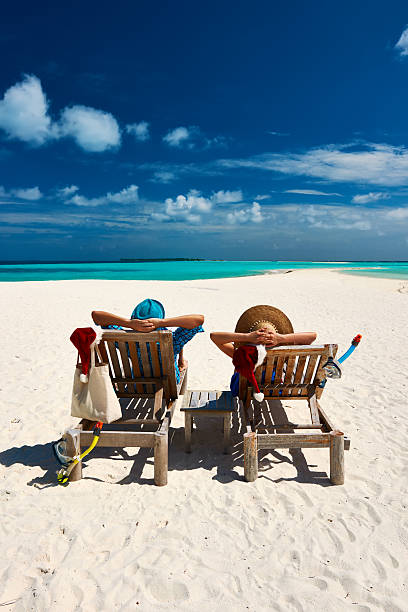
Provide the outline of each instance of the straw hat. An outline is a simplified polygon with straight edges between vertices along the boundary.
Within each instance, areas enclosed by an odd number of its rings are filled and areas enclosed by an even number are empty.
[[[247,333],[266,327],[273,330],[278,333],[284,334],[293,333],[293,327],[287,316],[280,309],[267,305],[258,305],[250,308],[241,315],[236,325],[235,332],[240,333]]]

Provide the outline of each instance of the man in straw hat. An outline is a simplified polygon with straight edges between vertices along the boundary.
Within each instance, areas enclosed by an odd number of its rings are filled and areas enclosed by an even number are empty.
[[[265,346],[296,345],[302,345],[311,344],[316,338],[317,334],[313,332],[304,332],[294,333],[292,325],[287,316],[277,308],[267,305],[259,305],[250,308],[243,313],[236,324],[235,332],[212,332],[210,337],[220,350],[232,358],[236,370],[231,381],[231,389],[234,395],[238,395],[239,373],[248,379],[255,390],[254,398],[258,401],[263,401],[263,394],[259,392],[258,386],[254,376],[254,370],[264,361],[266,354]]]

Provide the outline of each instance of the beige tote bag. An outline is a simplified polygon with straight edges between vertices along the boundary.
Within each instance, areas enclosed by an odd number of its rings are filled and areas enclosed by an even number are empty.
[[[88,382],[84,383],[80,381],[81,367],[78,363],[75,369],[72,397],[71,410],[71,416],[106,423],[110,423],[123,417],[119,401],[115,393],[109,374],[109,369],[108,364],[102,362],[101,354],[97,345],[91,347],[91,361],[88,376]],[[95,365],[95,349],[101,363]]]

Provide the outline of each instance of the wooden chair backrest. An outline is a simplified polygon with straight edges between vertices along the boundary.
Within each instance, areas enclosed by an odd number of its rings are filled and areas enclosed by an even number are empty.
[[[323,387],[318,387],[325,378],[323,367],[331,354],[335,358],[338,346],[334,344],[319,345],[314,345],[282,347],[267,349],[267,356],[262,365],[256,369],[255,375],[260,391],[264,392],[265,398],[294,399],[304,399],[315,394],[319,398],[323,391]],[[248,381],[241,375],[240,380],[240,399],[245,400],[248,390]]]
[[[156,390],[163,386],[165,400],[172,400],[178,397],[177,383],[175,370],[172,337],[171,331],[160,331],[144,333],[109,330],[103,332],[102,338],[99,347],[103,361],[109,364],[109,371],[117,396],[130,398],[135,397],[153,397]]]

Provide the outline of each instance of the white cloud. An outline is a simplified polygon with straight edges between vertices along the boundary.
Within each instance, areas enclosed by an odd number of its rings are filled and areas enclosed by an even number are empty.
[[[152,213],[151,214],[151,219],[154,221],[162,222],[165,221],[169,221],[171,218],[167,215],[163,213],[158,213],[154,212]]]
[[[404,219],[408,219],[408,208],[397,208],[387,211],[387,214],[388,218],[400,220]]]
[[[62,109],[60,121],[53,121],[48,112],[49,104],[39,79],[33,75],[25,75],[22,81],[9,88],[0,102],[0,129],[4,130],[10,138],[17,139],[31,144],[35,146],[40,146],[51,140],[66,137],[72,137],[81,148],[90,152],[101,152],[120,145],[121,137],[119,126],[115,118],[109,113],[96,109],[79,105]]]
[[[168,171],[158,171],[154,172],[153,177],[149,180],[152,182],[167,184],[171,182],[177,178],[176,174],[174,172]]]
[[[111,148],[119,147],[121,140],[121,136],[119,126],[112,114],[86,106],[77,105],[63,110],[61,115],[60,130],[61,135],[72,137],[83,150],[90,152],[101,152]]]
[[[268,134],[276,136],[288,136],[291,134],[287,133],[284,133],[276,131],[267,131]]]
[[[199,222],[199,215],[213,212],[217,204],[232,204],[242,201],[242,193],[240,190],[234,191],[222,190],[215,193],[209,198],[203,197],[199,191],[195,190],[190,190],[186,196],[182,195],[178,195],[175,199],[169,198],[165,199],[165,213],[168,218],[178,217],[190,221]]]
[[[408,54],[408,27],[406,27],[404,31],[402,33],[399,39],[394,48],[398,50],[400,56],[407,56]]]
[[[142,121],[138,123],[128,124],[126,128],[127,133],[132,134],[137,140],[142,142],[146,141],[150,139],[149,123],[145,121]]]
[[[106,196],[97,197],[93,198],[88,198],[79,194],[77,194],[70,199],[65,202],[71,203],[77,206],[84,207],[93,207],[100,206],[107,203]]]
[[[76,227],[97,229],[102,237],[109,230],[123,236],[133,230],[160,231],[159,224],[173,222],[175,231],[190,232],[193,240],[200,234],[209,233],[211,241],[216,235],[220,241],[240,239],[236,227],[245,227],[245,240],[257,241],[270,240],[270,232],[273,227],[275,239],[281,246],[303,240],[317,242],[321,240],[335,243],[344,238],[369,240],[373,244],[384,236],[391,242],[406,239],[408,224],[408,207],[391,208],[380,201],[375,208],[357,204],[336,206],[321,204],[276,204],[272,206],[262,206],[256,201],[252,203],[216,203],[214,195],[207,197],[194,190],[164,202],[138,200],[138,189],[135,185],[94,198],[86,198],[76,192],[65,200],[68,206],[47,212],[42,211],[34,212],[32,206],[25,206],[22,199],[10,214],[2,201],[0,216],[2,234],[7,233],[6,225],[12,233],[18,227],[30,229],[34,226],[40,231],[48,232],[49,228]],[[0,186],[0,196],[4,198],[11,193]],[[115,207],[114,216],[110,205]],[[90,215],[90,206],[101,208],[93,208]],[[75,199],[77,205],[70,201]]]
[[[349,182],[359,184],[372,184],[388,186],[397,186],[408,185],[408,148],[401,146],[400,147],[384,144],[365,143],[356,150],[356,145],[330,145],[312,149],[303,153],[271,153],[244,159],[224,159],[218,161],[218,165],[227,168],[250,168],[277,172],[288,175],[302,176],[308,176],[334,182]]]
[[[74,196],[66,201],[67,204],[73,204],[80,207],[94,207],[111,204],[111,203],[120,204],[132,204],[137,203],[139,199],[138,192],[138,186],[134,185],[130,185],[130,186],[121,190],[120,192],[114,193],[109,192],[105,195],[92,198],[88,198],[79,194],[74,195]]]
[[[40,80],[36,77],[32,75],[25,75],[23,80],[8,89],[5,93],[3,98],[0,102],[0,128],[4,130],[10,138],[17,139],[37,146],[41,145],[54,136],[54,132],[50,116],[48,114],[48,102],[42,88]]]
[[[138,186],[134,185],[130,185],[129,187],[123,189],[117,193],[108,193],[106,197],[109,202],[128,204],[136,203],[139,199],[138,192]]]
[[[180,126],[168,132],[163,138],[163,140],[168,146],[178,148],[203,150],[215,147],[225,147],[227,143],[226,137],[221,136],[217,136],[210,138],[203,134],[198,126],[188,126],[190,127]]]
[[[292,205],[285,209],[279,208],[280,211],[284,210],[281,220],[286,220],[286,223],[290,222],[290,218],[295,217],[299,226],[305,225],[309,228],[315,228],[333,230],[350,230],[367,231],[372,229],[374,220],[377,221],[377,217],[372,209],[360,208],[356,207],[352,208],[345,206],[338,207],[309,205],[303,206]]]
[[[260,223],[263,219],[261,207],[257,201],[250,206],[241,203],[243,198],[241,190],[232,191],[228,190],[221,190],[214,193],[209,197],[204,197],[198,190],[191,190],[185,195],[180,194],[175,198],[167,198],[164,203],[164,211],[153,210],[150,217],[157,221],[177,221],[183,223],[201,224],[202,227],[209,226],[225,227],[226,222],[230,225],[241,223]]]
[[[16,188],[6,191],[4,187],[0,185],[0,198],[17,198],[21,200],[32,201],[40,200],[43,196],[38,186],[33,187],[29,188]],[[13,199],[8,203],[12,204],[15,203]],[[6,202],[2,202],[3,204]]]
[[[387,193],[381,192],[370,192],[366,194],[356,195],[352,198],[352,203],[363,204],[373,202],[384,199],[389,199],[390,197],[391,196]]]
[[[30,188],[14,189],[11,193],[20,199],[32,201],[39,200],[43,195],[37,185],[36,187]]]
[[[342,194],[335,192],[324,192],[316,190],[310,189],[291,189],[289,190],[285,190],[284,194],[285,193],[301,194],[306,195],[327,196],[341,196]]]
[[[263,218],[260,204],[255,201],[250,207],[235,209],[227,214],[226,218],[228,223],[232,225],[237,224],[258,223],[262,222]]]
[[[193,134],[194,128],[189,128],[181,126],[170,131],[163,137],[163,141],[167,143],[170,147],[179,147],[184,146],[188,142],[188,146],[194,146],[191,140]]]
[[[66,198],[75,193],[79,190],[78,186],[74,185],[72,185],[57,190],[58,195],[63,198]]]
[[[233,191],[225,191],[221,190],[213,194],[212,199],[215,204],[222,203],[232,203],[241,202],[243,199],[243,195],[241,190]]]
[[[165,199],[165,212],[168,217],[173,218],[173,217],[196,223],[197,223],[201,220],[200,213],[207,213],[211,211],[213,204],[213,200],[201,196],[200,192],[196,190],[191,190],[186,196],[182,195],[178,195],[175,199],[169,198]]]

